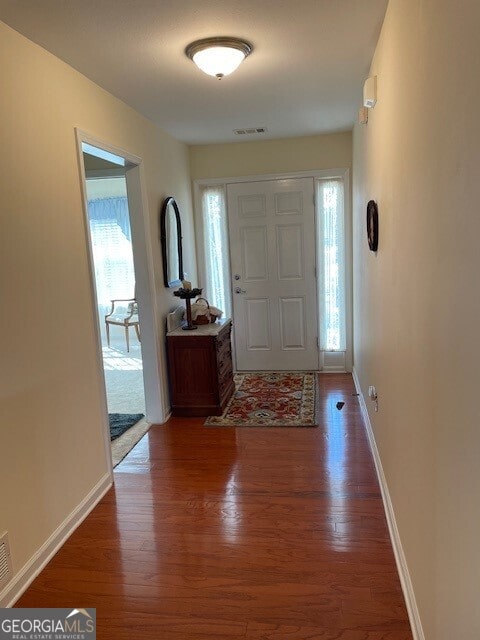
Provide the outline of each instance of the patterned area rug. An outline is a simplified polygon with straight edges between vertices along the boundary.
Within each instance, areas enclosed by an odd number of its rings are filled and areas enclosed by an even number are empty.
[[[211,416],[205,421],[205,426],[259,427],[317,427],[316,413],[317,403],[317,374],[300,372],[254,372],[235,375],[235,383],[236,389],[222,416]]]

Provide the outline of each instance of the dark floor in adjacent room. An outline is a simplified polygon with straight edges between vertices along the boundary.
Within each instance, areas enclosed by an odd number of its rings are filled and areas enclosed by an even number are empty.
[[[411,640],[411,633],[386,522],[379,487],[351,375],[345,374],[320,375],[320,426],[316,428],[204,428],[202,419],[172,419],[165,425],[152,428],[115,471],[115,485],[56,555],[17,603],[20,607],[97,607],[97,638],[113,640],[225,640],[237,638],[267,640]],[[346,402],[341,412],[336,407],[337,402]]]

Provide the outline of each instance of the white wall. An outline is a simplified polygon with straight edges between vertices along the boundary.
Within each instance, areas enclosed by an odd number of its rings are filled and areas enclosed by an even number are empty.
[[[480,200],[479,47],[480,4],[473,0],[391,0],[370,73],[378,76],[378,104],[369,113],[368,126],[354,126],[354,304],[355,366],[365,395],[369,384],[377,385],[380,411],[370,415],[381,456],[427,640],[478,640],[480,636],[480,609],[477,604],[480,580],[480,517],[479,484],[480,442],[478,391],[480,300],[478,293],[480,218],[478,210]],[[368,199],[375,199],[379,206],[380,230],[379,249],[376,255],[368,251],[365,227],[365,210]]]
[[[44,542],[108,472],[104,452],[100,374],[96,368],[95,335],[74,127],[78,127],[95,137],[143,158],[155,268],[155,300],[161,318],[177,301],[163,286],[159,238],[158,215],[163,197],[173,194],[178,200],[183,217],[186,269],[195,281],[195,257],[187,148],[61,61],[0,23],[0,64],[3,94],[0,103],[0,205],[1,209],[0,258],[1,311],[0,428],[0,533],[9,532],[15,574],[31,559]],[[163,326],[158,328],[158,339],[162,354],[163,391],[166,395]]]

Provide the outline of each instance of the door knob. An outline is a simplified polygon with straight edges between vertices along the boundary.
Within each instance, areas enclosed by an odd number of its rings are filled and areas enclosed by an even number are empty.
[[[237,281],[241,279],[241,278],[240,274],[235,274],[234,277],[235,280]]]
[[[243,288],[237,286],[236,288],[235,286],[234,292],[237,294],[245,294],[246,292],[246,290],[242,289]]]

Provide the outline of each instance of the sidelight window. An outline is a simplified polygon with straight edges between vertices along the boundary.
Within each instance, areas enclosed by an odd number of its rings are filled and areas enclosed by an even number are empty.
[[[320,349],[324,351],[346,351],[346,302],[345,279],[345,246],[344,183],[343,179],[326,179],[317,181],[318,248],[319,252],[318,260],[319,274],[318,282],[319,289],[320,323]]]
[[[202,213],[205,266],[205,293],[210,303],[224,311],[224,317],[231,317],[231,300],[229,266],[229,251],[227,222],[225,200],[225,189],[223,185],[207,186],[202,189]]]

